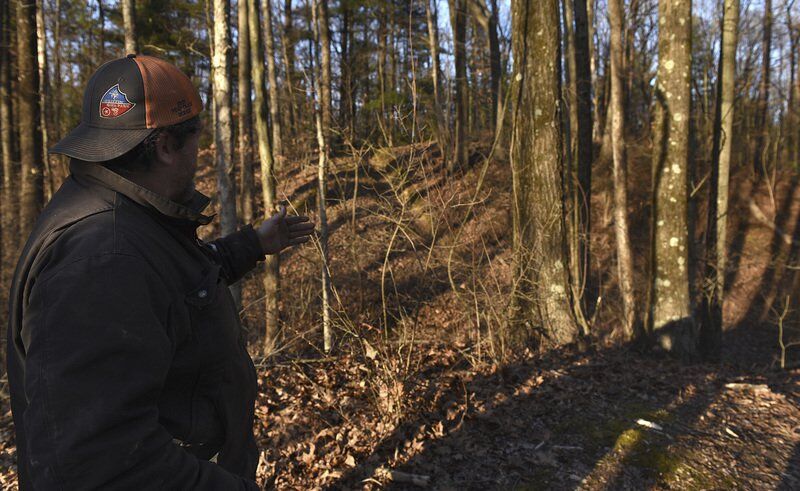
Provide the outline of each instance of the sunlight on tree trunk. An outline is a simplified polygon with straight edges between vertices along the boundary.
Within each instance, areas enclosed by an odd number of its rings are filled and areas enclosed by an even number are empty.
[[[652,298],[651,327],[661,348],[682,357],[693,357],[696,352],[697,334],[692,312],[689,282],[689,232],[687,210],[688,195],[689,129],[691,102],[690,82],[691,70],[691,35],[692,17],[691,0],[659,0],[659,24],[660,28],[657,76],[653,125],[653,177],[654,191],[653,214]]]
[[[562,196],[561,174],[563,170],[560,131],[560,109],[558,59],[559,54],[558,35],[558,0],[514,0],[513,7],[515,81],[518,90],[515,101],[512,142],[512,159],[514,198],[514,238],[515,276],[518,280],[513,309],[511,339],[523,339],[534,334],[535,325],[541,323],[547,344],[562,345],[574,341],[578,334],[578,328],[572,316],[569,291]]]

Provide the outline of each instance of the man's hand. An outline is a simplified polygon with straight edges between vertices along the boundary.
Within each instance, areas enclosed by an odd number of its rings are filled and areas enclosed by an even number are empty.
[[[265,254],[277,254],[287,247],[304,243],[310,239],[310,235],[314,232],[314,224],[310,222],[308,216],[286,216],[286,206],[281,205],[278,213],[263,222],[256,230],[258,236],[261,243],[262,249]]]

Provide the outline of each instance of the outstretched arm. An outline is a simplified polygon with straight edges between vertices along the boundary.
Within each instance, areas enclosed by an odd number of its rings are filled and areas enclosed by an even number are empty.
[[[222,266],[224,275],[229,285],[233,284],[254,268],[256,264],[268,254],[277,254],[289,247],[307,242],[314,231],[314,225],[307,216],[298,216],[288,215],[285,206],[281,206],[278,212],[263,222],[256,228],[249,225],[227,236],[208,243],[209,249],[216,262]]]

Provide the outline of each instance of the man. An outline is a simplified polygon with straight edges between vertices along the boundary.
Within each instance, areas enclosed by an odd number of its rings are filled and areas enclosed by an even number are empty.
[[[208,244],[197,239],[196,228],[212,220],[201,213],[210,200],[194,189],[202,103],[191,81],[173,65],[152,57],[131,55],[102,65],[89,81],[85,91],[81,124],[50,150],[72,157],[71,174],[43,211],[20,257],[12,287],[8,344],[8,371],[22,489],[257,489],[254,480],[258,454],[252,430],[257,386],[254,367],[246,349],[235,305],[227,287],[242,277],[267,255],[307,241],[314,228],[307,217],[288,217],[283,209],[254,230],[251,226]]]

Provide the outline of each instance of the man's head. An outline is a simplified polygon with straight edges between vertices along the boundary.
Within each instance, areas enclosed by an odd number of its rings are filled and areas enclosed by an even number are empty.
[[[203,109],[199,94],[189,78],[173,65],[154,57],[129,55],[128,57],[110,61],[99,68],[90,79],[85,90],[80,124],[50,150],[76,159],[105,165],[122,175],[143,177],[163,185],[157,189],[171,199],[180,200],[191,195],[197,159],[197,143],[202,127],[198,115]]]

